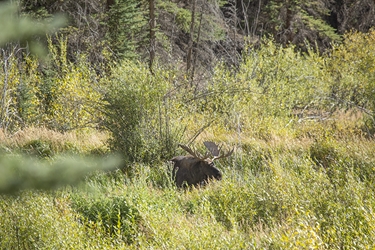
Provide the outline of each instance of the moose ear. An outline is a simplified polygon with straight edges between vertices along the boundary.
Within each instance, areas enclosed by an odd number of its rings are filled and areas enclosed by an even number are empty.
[[[219,156],[220,149],[218,147],[214,142],[209,141],[205,141],[204,143],[205,147],[209,150],[212,155],[212,156],[216,157]]]

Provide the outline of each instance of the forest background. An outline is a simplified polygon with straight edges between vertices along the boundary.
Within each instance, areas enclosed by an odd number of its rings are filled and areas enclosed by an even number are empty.
[[[374,150],[375,116],[375,2],[370,0],[262,1],[239,0],[141,1],[130,0],[88,1],[3,1],[0,5],[0,95],[0,188],[2,195],[0,206],[0,243],[2,249],[101,248],[213,249],[306,248],[331,249],[353,248],[367,249],[375,246]],[[175,188],[170,175],[168,159],[182,153],[176,145],[181,142],[202,149],[204,140],[211,140],[236,149],[232,157],[216,163],[224,174],[224,179],[202,188],[183,191]],[[83,179],[78,186],[67,186]]]

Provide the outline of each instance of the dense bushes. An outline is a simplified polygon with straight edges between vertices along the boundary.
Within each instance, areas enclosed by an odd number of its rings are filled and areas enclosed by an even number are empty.
[[[271,130],[279,125],[285,126],[285,122],[289,122],[290,115],[311,110],[328,110],[328,103],[329,87],[328,83],[329,75],[325,74],[326,68],[323,58],[311,51],[305,54],[296,53],[293,47],[284,48],[277,45],[272,41],[265,41],[264,46],[258,50],[249,47],[243,57],[243,61],[237,71],[233,72],[224,67],[217,67],[212,80],[208,85],[202,98],[200,110],[204,111],[209,116],[217,118],[221,122],[225,122],[226,126],[233,129],[238,127],[239,118],[241,129],[245,130],[262,129]]]
[[[66,39],[61,38],[59,45],[54,46],[49,43],[50,58],[43,63],[39,63],[37,59],[32,56],[28,56],[22,61],[17,60],[17,56],[23,56],[15,53],[7,58],[3,54],[0,73],[1,80],[0,85],[3,94],[2,96],[0,125],[3,129],[12,132],[16,131],[21,128],[32,126],[45,126],[52,129],[60,131],[67,131],[92,126],[97,123],[101,115],[99,107],[100,95],[98,91],[97,81],[97,77],[95,73],[83,56],[77,64],[68,63],[66,52]]]
[[[338,46],[330,53],[322,57],[311,50],[305,53],[296,52],[294,47],[282,48],[270,40],[265,40],[263,46],[258,49],[249,47],[243,57],[242,62],[236,70],[230,69],[222,65],[217,66],[210,81],[201,83],[198,89],[192,89],[185,84],[182,73],[156,65],[154,76],[150,73],[144,63],[128,61],[113,65],[105,70],[111,73],[107,75],[97,75],[83,55],[76,64],[69,63],[66,56],[66,39],[60,36],[58,45],[49,44],[50,58],[49,65],[37,63],[36,59],[29,57],[19,67],[14,57],[7,58],[7,67],[2,67],[0,74],[5,81],[1,87],[5,95],[2,104],[2,127],[11,131],[32,125],[43,125],[55,130],[66,131],[79,128],[103,126],[112,133],[111,149],[122,152],[131,163],[141,159],[149,163],[152,159],[167,158],[173,154],[171,150],[178,140],[188,140],[208,125],[212,123],[217,131],[250,131],[255,135],[266,138],[273,133],[283,133],[285,126],[294,126],[296,120],[315,119],[325,119],[335,110],[358,108],[364,115],[362,126],[366,133],[373,133],[373,112],[374,108],[372,90],[372,56],[375,50],[371,45],[374,37],[373,32],[366,34],[348,34],[344,44]],[[182,132],[186,127],[188,132],[182,136]],[[356,48],[363,46],[360,54]],[[38,71],[38,67],[42,67],[42,74]]]
[[[375,47],[374,43],[375,39],[375,29],[372,29],[370,32],[365,34],[357,32],[348,33],[345,37],[344,43],[334,48],[331,55],[327,60],[329,67],[329,71],[327,72],[331,77],[331,82],[330,86],[331,90],[331,97],[333,98],[340,108],[344,108],[349,109],[353,107],[360,110],[366,114],[367,121],[366,125],[368,130],[373,133],[375,124],[374,120],[375,100],[374,95],[375,81],[374,77],[375,67]]]
[[[144,64],[125,61],[122,64],[113,69],[112,76],[107,79],[103,82],[104,92],[104,100],[106,104],[104,107],[106,115],[102,125],[111,132],[111,138],[109,142],[110,146],[113,151],[121,152],[127,162],[143,161],[144,162],[154,162],[160,159],[168,159],[174,153],[174,149],[177,144],[181,128],[180,124],[174,124],[171,120],[179,117],[171,117],[174,108],[171,104],[167,92],[171,86],[170,82],[173,77],[172,73],[158,68],[152,76]]]
[[[0,73],[4,80],[10,71],[15,78],[8,78],[7,101],[4,107],[14,113],[25,111],[22,122],[25,126],[43,124],[64,131],[90,123],[94,127],[109,131],[109,151],[119,151],[133,175],[124,176],[121,171],[110,173],[96,173],[85,181],[86,193],[80,189],[64,188],[55,193],[25,192],[4,199],[0,202],[1,248],[29,248],[39,249],[62,248],[125,248],[143,249],[156,248],[223,249],[265,249],[316,248],[320,249],[369,248],[375,246],[374,187],[374,145],[371,127],[362,131],[367,117],[373,119],[373,78],[372,74],[373,33],[365,34],[348,34],[347,41],[323,57],[311,51],[306,54],[297,53],[293,48],[278,47],[270,40],[257,50],[250,48],[238,69],[229,69],[221,65],[216,68],[211,81],[201,83],[197,89],[186,86],[183,73],[156,66],[153,76],[141,62],[126,61],[112,65],[108,75],[96,75],[83,58],[78,67],[63,61],[62,51],[51,49],[57,60],[45,76],[36,74],[37,63],[29,58],[31,88],[26,91],[18,81],[26,70],[12,66],[6,73],[3,66]],[[80,169],[77,165],[54,165],[56,153],[73,151],[77,154],[108,149],[102,142],[97,147],[77,142],[89,131],[77,133],[75,139],[61,142],[70,135],[54,132],[47,136],[49,130],[42,130],[37,137],[28,137],[31,133],[18,132],[11,137],[2,134],[1,149],[14,154],[17,150],[42,158],[54,177],[39,182],[38,165],[29,164],[26,170],[14,168],[6,158],[1,158],[2,170],[15,170],[2,175],[1,184],[21,183],[28,187],[43,189],[59,182],[61,172],[55,172],[61,168],[67,171],[64,180],[69,183]],[[177,190],[167,173],[168,165],[164,162],[176,153],[176,143],[191,140],[198,142],[207,139],[235,144],[234,156],[216,164],[223,173],[223,180],[198,189]],[[1,122],[13,122],[12,128],[18,130],[23,126],[7,115]],[[35,105],[37,112],[26,112],[29,103]],[[12,165],[30,161],[15,157]],[[367,54],[356,50],[354,44],[366,50]],[[22,93],[31,98],[16,98]],[[14,190],[3,189],[5,193],[14,193]],[[19,141],[20,135],[29,141]],[[22,178],[9,179],[7,175]],[[33,179],[33,183],[22,181]]]

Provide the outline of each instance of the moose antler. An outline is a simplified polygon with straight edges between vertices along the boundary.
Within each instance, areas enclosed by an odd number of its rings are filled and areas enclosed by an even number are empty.
[[[187,146],[182,144],[178,144],[178,146],[179,146],[186,151],[191,155],[197,158],[202,159],[207,159],[201,155],[201,154],[196,151],[193,150]]]
[[[224,154],[220,154],[220,153],[222,146],[218,147],[218,145],[213,142],[207,141],[205,141],[204,144],[206,147],[211,153],[213,157],[212,161],[216,160],[217,159],[228,157],[233,153],[234,149],[234,148],[230,151]]]
[[[213,156],[215,157],[211,160],[213,161],[217,159],[224,158],[231,156],[234,151],[234,147],[233,149],[225,154],[224,154],[217,156]]]
[[[192,150],[191,148],[187,146],[182,144],[178,144],[178,146],[179,146],[186,151],[191,155],[197,158],[202,160],[209,159],[209,156],[210,154],[214,157],[210,160],[213,161],[217,159],[228,157],[233,153],[234,149],[234,148],[230,151],[224,154],[220,154],[221,146],[219,148],[218,145],[213,142],[207,141],[204,142],[205,147],[209,150],[204,156],[195,150]]]
[[[220,151],[220,147],[219,149],[218,147],[214,142],[206,141],[204,143],[205,147],[209,150],[213,157],[218,156]]]

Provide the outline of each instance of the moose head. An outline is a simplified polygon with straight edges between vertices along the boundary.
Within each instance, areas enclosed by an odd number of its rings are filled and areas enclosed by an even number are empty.
[[[191,155],[185,156],[177,156],[171,159],[172,162],[174,162],[174,167],[172,173],[177,187],[183,187],[184,185],[191,186],[196,185],[194,186],[207,183],[211,179],[221,180],[222,176],[221,172],[214,166],[214,161],[218,159],[228,157],[232,154],[234,149],[224,154],[220,154],[221,147],[212,142],[207,141],[203,143],[208,150],[208,152],[204,155],[203,155],[185,145],[179,144],[179,146]]]

